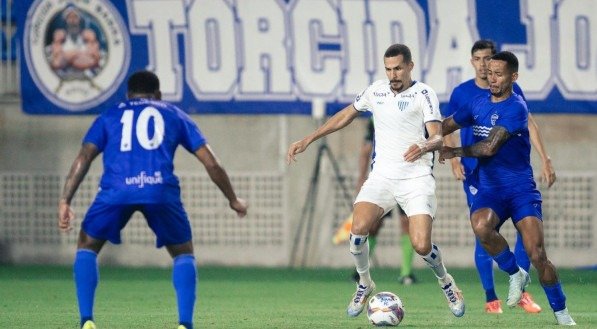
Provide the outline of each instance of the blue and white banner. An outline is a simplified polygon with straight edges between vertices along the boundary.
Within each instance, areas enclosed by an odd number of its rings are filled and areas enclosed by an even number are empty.
[[[190,113],[241,114],[310,114],[312,99],[325,100],[329,114],[353,101],[354,96],[372,82],[385,76],[382,58],[386,48],[392,43],[404,43],[411,48],[415,64],[412,77],[434,87],[442,103],[447,102],[453,87],[475,75],[470,62],[470,48],[476,39],[493,39],[501,50],[510,50],[518,56],[520,63],[519,82],[534,113],[597,113],[597,0],[309,0],[20,0],[14,2],[21,45],[21,92],[24,111],[31,114],[95,114],[125,97],[126,77],[139,69],[150,69],[159,75],[164,99],[173,102]]]

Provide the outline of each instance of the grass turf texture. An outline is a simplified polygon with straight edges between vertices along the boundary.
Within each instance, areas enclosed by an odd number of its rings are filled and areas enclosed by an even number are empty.
[[[349,281],[350,269],[280,269],[199,267],[198,303],[195,310],[195,327],[200,328],[374,328],[368,322],[365,312],[356,318],[346,317],[345,308],[356,286]],[[432,273],[426,269],[418,269],[415,273],[420,282],[411,286],[402,286],[397,282],[398,270],[388,268],[375,268],[372,273],[377,285],[377,291],[391,291],[399,295],[405,305],[406,315],[399,327],[422,328],[536,328],[555,327],[555,320],[533,270],[529,291],[543,308],[541,314],[525,314],[521,308],[508,309],[505,303],[507,292],[507,276],[496,270],[496,290],[503,302],[504,313],[500,315],[484,314],[484,294],[474,269],[455,269],[451,271],[464,294],[467,305],[466,314],[461,318],[455,318],[451,313]],[[177,314],[170,269],[140,268],[121,268],[102,266],[100,270],[100,283],[96,294],[95,319],[98,329],[141,328],[177,328]],[[0,265],[0,328],[78,328],[78,314],[71,268],[52,266],[12,266]],[[561,269],[560,274],[568,300],[568,307],[580,328],[597,328],[597,271]]]

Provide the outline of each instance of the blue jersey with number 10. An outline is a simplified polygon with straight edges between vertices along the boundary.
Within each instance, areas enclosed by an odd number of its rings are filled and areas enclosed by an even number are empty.
[[[105,111],[96,119],[83,139],[83,143],[93,143],[103,155],[104,172],[100,184],[100,191],[97,197],[111,204],[165,203],[180,199],[180,190],[178,178],[174,174],[174,155],[178,145],[182,145],[188,152],[193,152],[206,144],[206,140],[197,126],[186,113],[166,102],[148,99],[131,99],[116,105]]]
[[[453,118],[456,123],[462,127],[472,127],[474,144],[487,138],[493,126],[500,126],[506,129],[510,135],[509,139],[503,144],[494,156],[478,158],[479,180],[479,185],[486,189],[492,190],[505,188],[509,190],[534,189],[535,185],[530,160],[530,144],[528,126],[528,111],[525,102],[522,97],[514,93],[507,99],[496,103],[491,102],[491,95],[489,93],[476,98],[455,112]]]

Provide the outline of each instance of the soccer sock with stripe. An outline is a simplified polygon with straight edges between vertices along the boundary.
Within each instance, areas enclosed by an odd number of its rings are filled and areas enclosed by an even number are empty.
[[[515,274],[519,271],[519,267],[517,263],[516,264],[516,259],[514,255],[510,250],[507,245],[506,248],[496,255],[491,257],[497,262],[499,268],[504,271],[511,275]]]
[[[414,255],[414,250],[410,238],[408,234],[402,234],[400,239],[402,255],[402,263],[400,277],[404,277],[412,274],[412,267]]]
[[[560,282],[555,283],[555,284],[547,286],[542,286],[545,292],[549,303],[551,307],[554,312],[560,311],[566,308],[566,297],[563,292]]]
[[[358,235],[351,233],[350,236],[350,251],[353,256],[357,272],[359,273],[360,279],[360,284],[367,286],[371,283],[371,278],[369,270],[370,266],[369,259],[369,250],[368,235]]]
[[[179,317],[179,323],[189,329],[193,329],[193,314],[196,297],[197,275],[196,263],[194,255],[190,254],[183,254],[174,258],[173,265],[172,280],[176,292]]]
[[[435,274],[438,279],[445,279],[447,272],[442,260],[441,252],[438,246],[432,243],[432,247],[430,252],[426,255],[422,256],[425,261]]]
[[[88,320],[93,320],[93,311],[95,291],[99,280],[99,273],[97,259],[97,254],[93,251],[86,249],[79,249],[76,253],[73,268],[73,272],[76,288],[77,297],[79,305],[80,318],[81,322],[81,326]]]
[[[484,290],[486,295],[486,302],[488,302],[499,299],[498,298],[495,291],[494,282],[493,264],[494,260],[487,252],[483,247],[478,239],[475,239],[475,250],[474,257],[476,268],[478,273]]]

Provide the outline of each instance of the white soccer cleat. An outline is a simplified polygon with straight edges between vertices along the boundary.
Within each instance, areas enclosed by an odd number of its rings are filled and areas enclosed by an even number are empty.
[[[558,323],[558,325],[575,326],[577,324],[576,323],[572,318],[569,313],[567,308],[564,309],[556,312],[554,312],[554,314]]]
[[[443,279],[438,279],[439,284],[446,298],[447,298],[449,307],[454,316],[459,317],[463,316],[465,312],[465,305],[463,296],[461,290],[457,287],[453,278],[450,274],[446,274],[446,277]]]
[[[372,280],[369,286],[364,286],[360,284],[357,284],[357,290],[353,295],[351,300],[347,308],[347,312],[348,316],[352,317],[356,317],[362,312],[366,305],[369,297],[374,291],[376,287],[375,288],[375,284]]]
[[[521,301],[524,289],[528,286],[531,280],[529,274],[523,269],[519,267],[519,271],[511,276],[510,274],[509,283],[509,289],[508,296],[506,304],[510,307],[516,307],[519,303]]]

